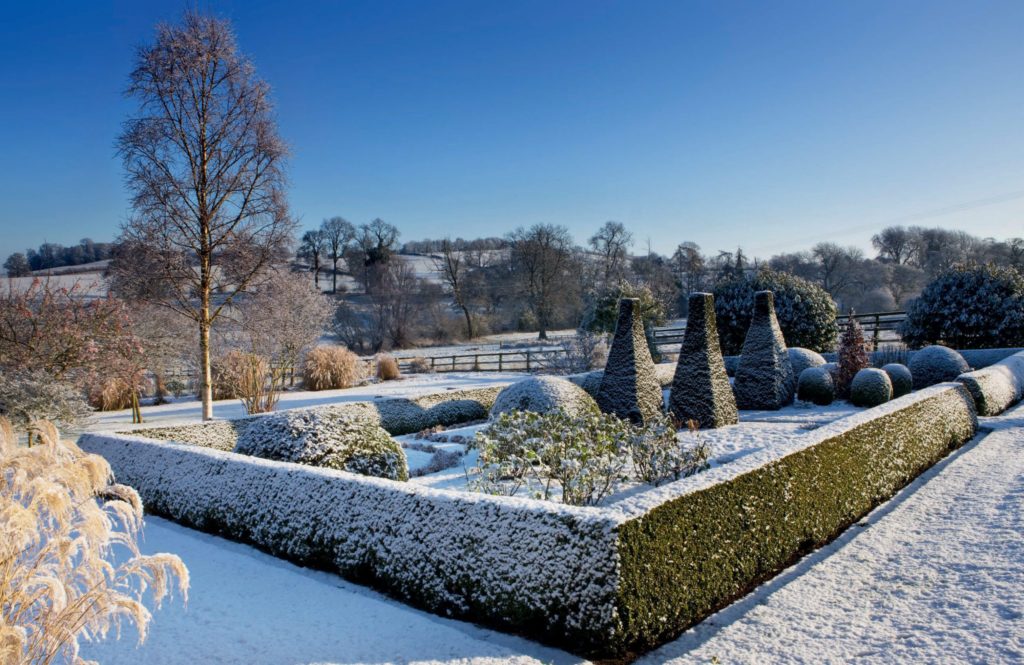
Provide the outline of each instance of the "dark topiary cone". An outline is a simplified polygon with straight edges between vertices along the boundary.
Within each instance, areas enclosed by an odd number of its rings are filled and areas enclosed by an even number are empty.
[[[655,373],[655,367],[648,348],[640,315],[638,299],[624,299],[619,300],[619,313],[614,336],[596,400],[602,411],[636,423],[643,423],[661,413],[663,402],[662,389]]]
[[[689,315],[670,394],[669,411],[680,423],[695,419],[701,428],[713,428],[736,424],[738,420],[738,411],[721,352],[715,316],[714,299],[711,293],[694,293],[689,296]]]
[[[757,409],[776,410],[793,402],[795,385],[792,368],[784,339],[775,314],[773,294],[768,290],[755,293],[754,314],[744,342],[734,381],[734,389],[737,405],[741,409]]]

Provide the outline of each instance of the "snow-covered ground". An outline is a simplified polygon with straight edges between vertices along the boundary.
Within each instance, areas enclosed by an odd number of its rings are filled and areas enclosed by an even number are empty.
[[[749,595],[643,659],[641,663],[913,662],[918,663],[1003,663],[1024,661],[1024,432],[1024,405],[1001,417],[983,420],[995,432],[964,446],[828,546],[807,557]],[[106,663],[489,663],[582,662],[573,656],[517,638],[423,613],[329,574],[299,568],[246,547],[150,517],[145,532],[144,552],[169,551],[179,553],[193,572],[189,607],[172,602],[156,613],[148,642],[137,650],[130,629],[120,641],[87,646],[82,655]]]

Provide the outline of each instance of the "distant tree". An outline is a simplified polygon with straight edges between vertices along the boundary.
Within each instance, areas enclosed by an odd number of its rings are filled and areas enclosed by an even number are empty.
[[[323,221],[320,231],[324,242],[324,248],[332,263],[332,293],[337,293],[338,261],[343,257],[348,244],[357,237],[355,228],[350,222],[339,216],[335,216]]]
[[[624,278],[627,265],[628,251],[633,242],[633,234],[627,230],[622,223],[614,221],[608,221],[588,240],[591,249],[598,255],[600,261],[602,278],[602,284],[609,285]]]
[[[871,241],[878,254],[878,259],[901,265],[908,263],[913,255],[913,234],[902,226],[885,227],[880,233],[873,235]]]
[[[384,271],[397,249],[397,243],[400,233],[396,227],[379,218],[376,218],[367,224],[360,226],[358,241],[359,252],[358,257],[363,265],[363,276],[364,288],[369,294],[385,278]]]
[[[819,280],[823,288],[835,298],[842,291],[856,282],[856,267],[864,257],[862,253],[857,247],[842,247],[834,243],[822,242],[814,246],[811,251],[819,266]]]
[[[682,292],[682,299],[687,298],[690,293],[697,292],[704,288],[707,270],[706,260],[702,254],[700,246],[692,242],[683,242],[678,245],[672,257],[672,265],[675,273],[680,282]]]
[[[31,269],[28,261],[26,257],[23,253],[17,252],[10,255],[5,261],[4,266],[8,277],[21,277],[31,275]]]
[[[133,216],[123,229],[122,238],[147,254],[141,263],[158,272],[141,278],[164,280],[171,294],[159,301],[191,318],[198,326],[203,419],[212,419],[210,332],[214,322],[239,293],[245,292],[272,263],[284,258],[294,226],[285,202],[285,145],[276,132],[268,85],[257,77],[252,63],[239,52],[229,22],[189,11],[179,25],[158,25],[155,43],[139,49],[127,94],[138,102],[140,112],[126,122],[118,143],[132,197]]]
[[[435,268],[454,303],[461,311],[465,319],[467,336],[470,340],[474,338],[473,320],[469,305],[468,280],[469,266],[461,251],[456,250],[453,242],[446,238],[440,242],[440,255],[434,258]]]
[[[547,339],[547,332],[554,317],[553,309],[559,289],[563,288],[566,278],[566,271],[570,264],[573,244],[569,231],[563,226],[547,224],[538,224],[528,229],[518,228],[509,235],[512,246],[511,260],[513,270],[526,295],[528,305],[537,322],[540,339]]]
[[[314,284],[319,290],[319,274],[321,267],[321,263],[325,248],[326,240],[322,229],[311,230],[306,231],[301,240],[298,252],[298,257],[303,260],[308,261],[311,269],[314,275]],[[336,266],[334,273],[336,276]]]

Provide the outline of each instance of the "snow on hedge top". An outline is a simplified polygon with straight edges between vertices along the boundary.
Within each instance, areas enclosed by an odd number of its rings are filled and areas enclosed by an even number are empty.
[[[956,351],[947,347],[936,345],[925,347],[912,355],[909,362],[909,368],[913,377],[914,389],[920,389],[943,382],[955,380],[957,376],[971,369],[963,357]]]
[[[544,414],[560,409],[570,416],[579,416],[598,412],[596,401],[584,389],[567,379],[550,376],[535,376],[524,379],[505,388],[498,396],[491,410],[490,416],[492,420],[504,413],[515,411],[527,411]]]
[[[980,415],[990,416],[998,414],[1024,398],[1024,351],[1008,357],[989,367],[960,375],[956,380],[967,387],[975,401]]]

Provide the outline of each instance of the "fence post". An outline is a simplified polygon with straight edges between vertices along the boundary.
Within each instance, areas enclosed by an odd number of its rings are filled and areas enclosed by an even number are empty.
[[[880,313],[876,313],[874,317],[873,345],[873,350],[877,351],[880,339]]]
[[[499,351],[498,356],[498,371],[501,372],[503,371],[503,361],[504,353],[501,351]]]
[[[531,353],[528,349],[526,352],[526,370],[528,373],[531,369]]]

